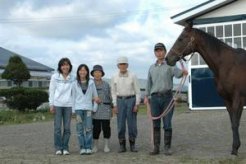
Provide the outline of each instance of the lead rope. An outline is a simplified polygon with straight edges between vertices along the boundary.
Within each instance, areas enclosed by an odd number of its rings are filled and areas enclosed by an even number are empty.
[[[187,77],[187,75],[184,75],[181,80],[172,99],[166,108],[160,116],[153,117],[151,114],[151,108],[149,102],[147,102],[147,113],[148,119],[150,123],[151,127],[151,132],[150,136],[151,140],[151,144],[153,147],[153,120],[156,120],[164,117],[171,111],[175,104],[175,101],[180,94],[185,82]],[[186,70],[182,61],[181,59],[180,62],[182,70]]]

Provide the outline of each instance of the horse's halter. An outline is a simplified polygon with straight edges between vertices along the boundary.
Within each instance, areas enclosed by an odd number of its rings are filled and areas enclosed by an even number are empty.
[[[173,48],[169,51],[173,51],[179,58],[179,61],[181,59],[185,61],[187,60],[185,59],[183,54],[186,49],[190,47],[192,47],[193,41],[196,39],[192,36],[190,39],[190,40],[186,46],[183,50],[182,52],[178,52]],[[192,48],[192,54],[188,61],[191,59],[194,54],[194,50]]]

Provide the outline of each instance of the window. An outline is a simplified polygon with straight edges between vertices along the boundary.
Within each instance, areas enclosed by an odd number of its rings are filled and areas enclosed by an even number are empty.
[[[33,86],[33,82],[32,81],[28,81],[28,86],[31,87]]]
[[[219,37],[223,37],[223,26],[216,26],[216,37],[221,38]]]
[[[211,35],[215,36],[215,33],[213,25],[212,27],[208,27],[207,29],[207,33],[211,34]]]
[[[4,80],[0,80],[0,87],[7,87],[8,86],[8,82]]]
[[[12,85],[12,81],[8,81],[8,87],[11,87]]]
[[[38,87],[42,87],[42,81],[38,81]]]
[[[241,24],[234,24],[233,26],[233,30],[234,36],[240,36],[241,34]]]
[[[37,87],[38,86],[38,82],[35,80],[31,82],[33,83],[32,86],[33,87]]]
[[[246,23],[243,23],[243,35],[246,35]]]
[[[233,47],[238,48],[242,48],[242,45],[241,38],[239,37],[235,38],[234,39],[234,43]]]
[[[231,46],[233,45],[232,42],[232,38],[226,38],[225,40],[225,44],[226,43]]]
[[[246,49],[246,37],[244,37],[243,40],[243,48]]]
[[[232,35],[232,25],[225,25],[225,37],[231,37]]]

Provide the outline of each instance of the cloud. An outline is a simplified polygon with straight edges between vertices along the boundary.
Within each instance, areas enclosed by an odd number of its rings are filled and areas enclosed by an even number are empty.
[[[31,35],[35,35],[39,37],[54,37],[70,39],[78,39],[85,36],[89,35],[93,35],[100,36],[105,34],[103,29],[111,28],[112,26],[128,17],[129,14],[135,14],[126,12],[128,10],[138,5],[138,1],[133,2],[129,0],[123,2],[119,1],[97,1],[97,3],[94,1],[78,1],[80,0],[71,1],[68,3],[59,3],[56,0],[56,4],[48,2],[50,3],[43,5],[49,1],[44,1],[42,4],[39,0],[39,8],[35,1],[25,0],[27,1],[20,1],[14,5],[8,12],[9,13],[6,17],[6,24],[11,26],[13,24],[23,29]]]
[[[155,61],[153,50],[154,44],[158,42],[166,43],[167,49],[170,48],[181,31],[182,27],[175,25],[170,18],[174,12],[174,14],[184,6],[194,4],[194,0],[188,0],[184,2],[180,0],[176,0],[171,2],[164,0],[155,1],[141,0],[134,1],[130,0],[121,1],[117,0],[108,1],[52,0],[20,0],[12,1],[2,0],[0,4],[3,8],[0,12],[2,19],[0,19],[0,45],[10,50],[32,59],[36,61],[56,69],[58,61],[63,57],[67,57],[71,59],[75,72],[78,65],[85,62],[91,69],[95,63],[103,65],[106,74],[105,77],[110,78],[115,71],[117,71],[116,60],[119,56],[128,56],[130,65],[129,69],[137,74],[138,78],[146,78],[149,66]]]

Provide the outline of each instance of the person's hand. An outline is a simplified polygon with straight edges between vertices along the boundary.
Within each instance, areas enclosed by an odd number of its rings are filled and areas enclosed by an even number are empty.
[[[95,97],[94,100],[97,104],[100,104],[102,102],[100,98],[99,97]]]
[[[187,76],[188,75],[188,71],[187,70],[183,70],[183,72],[182,70],[183,76]]]
[[[138,112],[138,105],[135,105],[133,109],[133,112]]]
[[[55,113],[55,109],[54,106],[50,106],[50,113],[54,114]]]
[[[118,114],[118,111],[117,106],[114,106],[113,109],[112,109],[114,114]]]
[[[146,106],[149,102],[149,100],[147,96],[146,95],[144,99],[144,103]]]

